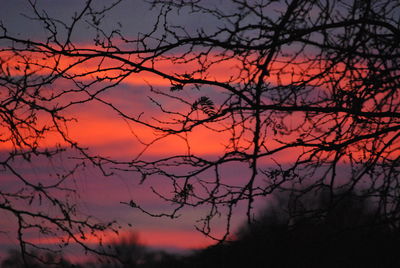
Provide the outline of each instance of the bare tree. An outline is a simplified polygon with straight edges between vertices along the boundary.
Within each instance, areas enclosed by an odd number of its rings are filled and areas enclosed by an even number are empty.
[[[34,253],[40,251],[47,251],[51,253],[61,253],[63,248],[76,243],[83,247],[84,251],[108,255],[96,245],[93,247],[86,243],[88,236],[98,237],[100,245],[102,232],[106,230],[117,232],[114,221],[102,222],[89,215],[82,214],[77,207],[76,201],[79,197],[75,188],[74,175],[86,163],[72,159],[76,152],[90,160],[90,157],[81,146],[68,137],[67,124],[75,119],[67,117],[66,109],[75,104],[85,102],[89,99],[75,101],[65,95],[87,93],[89,86],[82,85],[82,89],[66,88],[56,88],[56,80],[68,79],[80,87],[77,77],[71,77],[65,72],[73,66],[58,68],[62,62],[62,56],[46,51],[45,47],[50,48],[57,44],[63,46],[58,41],[56,24],[60,23],[67,28],[65,38],[69,39],[75,24],[88,12],[92,12],[89,1],[68,27],[56,19],[49,18],[44,11],[39,11],[36,7],[36,1],[27,1],[26,4],[31,6],[33,13],[32,21],[39,21],[50,35],[47,40],[37,43],[39,46],[30,47],[31,40],[19,40],[9,35],[5,26],[1,23],[0,76],[0,165],[2,176],[2,186],[0,190],[0,210],[15,224],[16,233],[25,266],[29,267],[31,262],[37,260],[49,264],[44,255]],[[50,160],[50,167],[47,174],[38,178],[27,171],[30,163],[37,164],[45,163]],[[35,242],[35,233],[41,235],[42,243]],[[95,13],[101,16],[109,7]],[[70,159],[65,165],[60,162]],[[54,238],[57,246],[52,246]],[[47,142],[53,138],[56,142]]]
[[[147,250],[144,246],[139,243],[138,235],[135,233],[131,233],[123,237],[122,237],[116,241],[114,241],[107,246],[109,252],[111,252],[110,256],[117,256],[117,258],[104,258],[99,261],[105,263],[109,263],[104,266],[107,267],[140,267],[140,265],[144,263],[147,256],[148,255]]]
[[[47,35],[45,40],[25,39],[9,34],[3,25],[1,33],[1,101],[0,112],[2,128],[1,142],[12,145],[0,162],[2,168],[11,173],[21,182],[23,191],[1,192],[1,208],[14,213],[19,223],[21,247],[26,247],[21,232],[26,228],[40,228],[31,224],[30,218],[40,218],[51,222],[74,239],[73,228],[104,228],[73,217],[73,206],[52,196],[49,191],[62,188],[63,181],[81,165],[92,163],[106,175],[122,171],[138,173],[138,183],[144,183],[155,177],[171,187],[171,192],[156,188],[152,189],[157,196],[174,205],[173,211],[158,214],[143,207],[138,200],[121,200],[125,204],[154,216],[177,217],[183,208],[203,206],[208,209],[198,222],[197,229],[218,240],[226,239],[230,230],[230,221],[235,208],[245,202],[248,221],[252,222],[254,202],[279,190],[291,190],[296,197],[309,192],[330,189],[332,201],[337,188],[342,192],[356,192],[363,197],[373,197],[379,212],[388,220],[397,220],[399,215],[400,103],[399,89],[400,37],[400,4],[393,0],[297,0],[287,1],[253,0],[233,0],[222,3],[203,0],[154,0],[149,3],[157,15],[151,31],[133,36],[122,27],[111,30],[104,30],[101,20],[114,4],[99,9],[89,0],[69,23],[51,17],[38,8],[36,2],[30,2],[34,15],[33,19],[43,24]],[[91,102],[102,104],[128,123],[144,149],[129,160],[109,157],[95,153],[69,136],[67,130],[71,120],[64,111]],[[12,164],[19,159],[29,160],[34,156],[52,157],[68,148],[74,152],[76,166],[49,185],[32,184]],[[147,95],[150,102],[159,112],[148,114],[113,103],[104,93],[110,92],[129,79],[148,76],[161,78],[168,86],[158,86],[148,79]],[[18,202],[26,203],[40,194],[57,207],[61,216],[52,216],[15,207]],[[174,137],[181,139],[186,146],[183,152],[156,157],[145,153]],[[192,135],[211,135],[222,145],[211,154],[203,153],[192,139]],[[82,45],[72,37],[81,23],[94,32],[92,46]],[[213,237],[211,221],[220,216],[226,217],[226,233],[221,237]],[[58,148],[45,148],[41,146],[42,139],[55,132],[62,139]],[[156,133],[150,141],[134,131],[145,128]],[[232,176],[231,167],[242,167],[242,175]],[[68,87],[53,87],[58,81],[68,81]],[[45,125],[39,118],[49,118]]]

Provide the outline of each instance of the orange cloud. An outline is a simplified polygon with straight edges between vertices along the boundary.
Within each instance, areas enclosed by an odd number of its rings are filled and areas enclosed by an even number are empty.
[[[187,153],[189,148],[191,153],[200,154],[217,154],[223,152],[230,138],[228,131],[216,133],[204,127],[199,127],[190,133],[180,135],[173,135],[160,139],[160,134],[145,126],[138,124],[128,124],[117,116],[105,115],[104,107],[97,104],[90,104],[70,113],[72,117],[78,118],[78,123],[71,122],[68,127],[69,136],[83,145],[94,147],[96,151],[101,151],[101,146],[108,144],[120,144],[121,150],[110,150],[104,147],[104,152],[111,156],[115,153],[120,154],[135,155],[147,147],[137,140],[138,136],[145,144],[157,140],[153,145],[146,150],[148,155],[182,154]],[[99,78],[115,78],[125,73],[132,71],[133,67],[119,60],[99,57],[86,60],[80,57],[44,57],[39,53],[22,53],[13,58],[9,52],[1,52],[4,57],[9,59],[3,67],[3,71],[8,72],[12,75],[21,75],[25,72],[36,72],[40,75],[47,75],[54,71],[67,70],[65,74],[72,76],[77,76],[84,81],[93,81]],[[291,62],[282,57],[276,60],[270,67],[270,74],[266,81],[278,85],[286,85],[302,81],[320,72],[324,63],[313,65],[303,59]],[[132,72],[123,80],[126,85],[146,85],[147,82],[156,86],[171,86],[170,81],[148,71]],[[228,81],[233,76],[238,75],[239,62],[233,59],[212,66],[209,75],[210,80]],[[195,70],[199,66],[193,62],[177,64],[167,60],[154,62],[157,69],[171,75],[182,74]],[[41,142],[41,146],[51,147],[58,143],[66,145],[58,133],[50,133]],[[143,98],[132,100],[132,106],[137,106],[136,110],[144,109],[146,113],[153,112],[150,107],[140,106]],[[309,83],[313,85],[323,85],[324,79],[332,79],[336,77],[318,78]],[[271,150],[280,146],[272,137],[266,145]],[[51,124],[50,118],[41,115],[37,124]],[[54,88],[72,86],[68,85],[68,81],[62,80],[53,85]],[[121,60],[130,60],[134,62],[139,62],[140,58],[121,56]],[[0,149],[8,150],[13,147],[11,143],[2,143]],[[92,46],[83,44],[80,49],[97,49]],[[30,65],[27,71],[25,63],[28,59],[35,64]],[[343,79],[339,81],[344,88],[349,80]],[[336,68],[339,74],[342,67],[339,63]],[[295,135],[284,139],[295,141]],[[143,65],[148,68],[152,67],[150,62]],[[85,50],[77,50],[72,53],[81,53]],[[160,120],[169,119],[165,116],[161,116]],[[300,153],[301,149],[295,149],[290,152],[296,151]],[[290,117],[296,122],[295,115]],[[209,57],[217,57],[217,55],[209,55]],[[255,67],[250,67],[250,72]],[[187,138],[189,144],[185,143]],[[109,110],[109,114],[113,113]]]
[[[8,51],[1,52],[3,63],[3,71],[13,76],[19,76],[29,73],[34,73],[37,75],[47,75],[60,73],[70,77],[76,77],[81,80],[86,81],[93,81],[100,78],[107,80],[121,78],[126,75],[123,79],[125,83],[133,85],[144,85],[148,83],[155,86],[171,86],[170,80],[150,71],[153,67],[156,70],[172,76],[188,74],[202,68],[200,62],[193,60],[186,63],[183,59],[179,62],[159,57],[153,61],[149,60],[142,60],[147,56],[151,57],[153,55],[135,55],[115,54],[116,58],[96,56],[102,52],[98,47],[88,44],[80,44],[78,48],[70,52],[71,55],[51,55],[51,53],[35,52],[21,52],[14,54]],[[304,80],[304,79],[316,74],[321,70],[321,65],[311,64],[305,60],[300,58],[295,61],[283,57],[273,62],[269,67],[270,71],[267,80],[275,84],[281,84],[285,85]],[[195,78],[204,78],[217,81],[231,81],[232,78],[238,77],[243,69],[243,63],[241,59],[232,58],[219,62],[221,56],[216,53],[210,53],[207,57],[207,63],[216,62],[210,66],[207,72]],[[252,73],[256,70],[256,66],[251,66],[247,63],[248,72]],[[135,63],[149,70],[135,69]],[[194,51],[193,58],[197,56]],[[83,54],[87,56],[78,56]]]

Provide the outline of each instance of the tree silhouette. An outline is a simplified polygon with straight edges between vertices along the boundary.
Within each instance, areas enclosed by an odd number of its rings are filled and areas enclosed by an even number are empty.
[[[400,239],[400,233],[387,222],[381,222],[377,224],[376,210],[369,201],[353,193],[348,193],[334,201],[335,205],[328,208],[326,201],[329,197],[329,193],[325,192],[317,196],[309,196],[305,202],[305,206],[310,210],[317,208],[324,209],[324,215],[305,216],[297,217],[293,220],[288,208],[292,206],[290,198],[284,195],[278,196],[278,202],[268,206],[252,225],[245,224],[238,233],[236,238],[232,241],[207,248],[185,259],[182,267],[394,267],[400,264],[400,259],[396,253],[396,245]]]
[[[105,258],[102,262],[109,263],[104,267],[137,267],[145,261],[146,254],[144,246],[140,245],[138,239],[138,235],[135,233],[131,233],[126,235],[118,240],[111,243],[107,246],[111,256],[116,256],[116,258]]]
[[[85,268],[121,268],[125,267],[156,268],[156,267],[173,268],[181,267],[183,265],[180,260],[180,257],[163,251],[158,251],[149,248],[140,243],[138,234],[134,232],[130,232],[119,237],[115,240],[104,245],[105,246],[98,250],[105,251],[96,258],[85,261],[83,259],[78,263],[73,264],[68,261],[60,254],[56,255],[50,252],[43,254],[36,252],[30,252],[28,256],[25,256],[25,264],[20,251],[14,250],[10,250],[5,258],[1,263],[1,268],[14,268],[27,267],[37,268],[48,267]]]
[[[24,238],[26,230],[35,230],[47,234],[60,234],[90,250],[84,242],[85,234],[111,228],[113,224],[101,224],[78,213],[69,194],[75,190],[63,186],[78,169],[90,163],[107,175],[117,172],[134,172],[142,184],[154,177],[169,185],[171,191],[153,188],[153,192],[166,202],[174,204],[173,209],[159,214],[149,210],[137,200],[122,200],[122,203],[154,216],[177,217],[182,208],[205,206],[207,211],[200,220],[196,229],[213,238],[212,220],[221,216],[226,218],[226,233],[214,239],[223,240],[229,236],[231,219],[236,208],[246,202],[248,222],[252,221],[255,201],[279,190],[290,190],[294,198],[329,188],[328,204],[336,200],[336,189],[366,197],[370,196],[378,206],[377,215],[393,222],[399,215],[399,160],[400,115],[399,76],[400,4],[393,0],[301,0],[284,1],[262,0],[235,0],[219,3],[203,0],[160,0],[148,1],[157,15],[151,31],[134,35],[118,24],[111,30],[102,24],[102,19],[119,1],[103,8],[88,0],[72,19],[65,21],[52,17],[41,9],[37,1],[30,1],[32,22],[42,23],[46,39],[24,38],[7,31],[6,25],[1,25],[0,113],[1,125],[0,142],[8,148],[1,152],[0,167],[19,184],[20,188],[0,191],[0,208],[14,217],[17,223],[21,252],[27,253],[26,246],[35,246]],[[143,150],[127,160],[96,153],[69,134],[68,129],[75,120],[68,110],[91,103],[100,104],[128,123]],[[148,77],[146,96],[158,113],[122,107],[107,97],[120,85],[136,77]],[[52,177],[51,183],[35,182],[18,168],[22,162],[53,157],[60,154],[70,157],[66,170]],[[158,157],[145,153],[175,138],[181,139],[185,150],[166,152]],[[192,138],[194,134],[217,139],[220,147],[204,153]],[[78,27],[86,27],[90,45],[78,42],[74,35],[83,29]],[[44,140],[54,134],[58,140],[54,146],[46,146]],[[155,134],[151,140],[145,134],[135,133],[136,129],[152,130]],[[294,207],[305,216],[316,211]],[[241,168],[243,174],[232,176],[233,168]],[[198,23],[185,26],[185,21],[198,19]],[[51,214],[42,209],[48,206],[55,207]],[[158,85],[153,78],[161,79],[163,86]]]
[[[7,268],[22,268],[28,266],[28,267],[37,268],[48,267],[53,268],[57,267],[72,268],[72,267],[77,268],[82,267],[79,265],[73,265],[63,258],[55,255],[51,253],[47,253],[41,256],[36,252],[30,253],[30,256],[25,256],[25,261],[21,256],[20,252],[14,250],[8,251],[8,255],[2,262],[0,267]]]
[[[124,235],[117,240],[107,245],[107,249],[110,256],[116,256],[114,257],[107,257],[101,256],[99,263],[101,263],[100,267],[104,268],[133,267],[151,268],[156,267],[179,267],[180,263],[177,256],[161,251],[152,250],[141,244],[137,233],[133,232]]]

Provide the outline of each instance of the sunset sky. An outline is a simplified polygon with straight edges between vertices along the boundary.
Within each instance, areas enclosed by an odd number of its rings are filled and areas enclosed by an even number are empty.
[[[0,12],[0,106],[0,171],[0,259],[11,248],[18,248],[18,209],[27,210],[24,216],[32,220],[22,237],[31,244],[54,247],[67,241],[72,245],[65,250],[66,256],[75,261],[83,260],[77,245],[82,242],[98,249],[98,242],[112,243],[118,240],[116,233],[124,236],[137,232],[141,243],[152,248],[180,252],[203,248],[216,242],[195,229],[210,230],[213,237],[222,238],[230,226],[229,240],[247,222],[254,220],[262,209],[279,201],[275,194],[283,189],[291,193],[286,212],[298,216],[297,198],[329,190],[332,203],[337,191],[359,191],[380,201],[385,209],[395,209],[398,183],[395,179],[399,157],[398,68],[391,60],[394,27],[383,23],[358,21],[356,13],[342,1],[335,7],[302,2],[291,9],[287,1],[271,1],[271,6],[258,6],[246,15],[237,13],[237,1],[213,0],[202,1],[209,9],[196,12],[185,6],[177,12],[170,4],[151,8],[145,0],[127,0],[109,10],[103,18],[97,10],[112,4],[113,0],[95,0],[80,20],[72,22],[85,5],[83,0],[1,0]],[[70,215],[78,215],[87,222],[113,222],[104,233],[100,225],[71,224]],[[352,31],[364,34],[362,27],[370,27],[366,45],[353,38]],[[50,220],[65,217],[70,225],[64,229]],[[38,233],[48,224],[60,235]],[[375,43],[384,43],[386,55],[376,54]],[[218,18],[217,9],[233,13]],[[164,217],[176,210],[178,218]],[[64,25],[76,25],[71,34]],[[341,15],[329,17],[330,9]],[[286,18],[292,28],[284,30]],[[37,15],[28,3],[35,3]],[[326,20],[317,13],[325,11]],[[203,37],[215,31],[215,36]]]
[[[92,215],[101,220],[116,220],[123,226],[122,233],[134,231],[139,233],[140,240],[143,244],[158,248],[179,251],[207,246],[215,242],[194,230],[195,220],[203,213],[202,208],[182,210],[181,217],[175,220],[149,217],[121,203],[132,199],[139,200],[144,208],[157,212],[171,209],[170,205],[156,197],[150,190],[150,185],[163,191],[167,190],[164,181],[150,181],[138,188],[137,182],[141,179],[137,174],[120,172],[110,177],[103,177],[96,168],[89,167],[76,173],[69,183],[71,187],[79,189],[76,201],[79,211],[85,215]],[[120,159],[130,159],[142,152],[145,147],[136,140],[135,135],[139,136],[144,142],[152,140],[157,134],[145,127],[132,126],[109,109],[98,103],[90,103],[80,106],[71,107],[66,114],[79,120],[69,124],[68,132],[71,138],[90,148],[93,152]],[[129,77],[117,87],[102,96],[122,109],[137,113],[142,112],[149,117],[158,113],[157,107],[147,99],[148,84],[162,88],[171,86],[169,81],[144,73],[143,75]],[[124,26],[124,30],[133,37],[139,32],[149,31],[154,23],[156,12],[148,10],[147,6],[140,1],[125,1],[111,11],[102,26],[112,28],[119,22]],[[23,17],[22,14],[32,14],[25,0],[7,0],[1,2],[0,18],[10,33],[17,33],[33,40],[41,40],[43,33],[42,25]],[[72,164],[61,156],[49,161],[45,159],[34,159],[29,163],[15,163],[19,170],[33,181],[49,182],[49,175],[68,168]],[[203,155],[211,155],[219,153],[224,149],[223,139],[209,130],[202,128],[190,135],[191,151]],[[39,2],[39,8],[44,8],[51,17],[68,20],[81,5],[81,0],[63,1],[44,0]],[[174,153],[179,154],[186,152],[187,145],[181,138],[174,136],[157,143],[145,152],[146,156],[152,158]],[[0,233],[0,249],[3,255],[8,248],[17,246],[14,220],[6,213],[0,212],[0,221],[1,231],[6,230]],[[1,175],[2,190],[11,190],[18,188],[12,175],[4,171]],[[74,37],[79,46],[91,48],[91,40],[86,40],[87,34],[82,26]],[[241,167],[236,165],[224,172],[232,179],[240,181],[241,176],[245,175]],[[34,236],[29,241],[39,244],[58,243],[60,239]],[[41,144],[50,148],[60,141],[60,137],[49,135]],[[194,19],[182,16],[175,18],[189,27],[198,21]],[[230,66],[226,66],[222,70],[214,70],[214,74],[221,77],[229,75],[232,70]],[[58,81],[49,88],[50,92],[58,87],[62,89],[70,86],[67,81]],[[6,156],[6,152],[12,148],[10,143],[1,143],[0,148],[0,155]],[[224,226],[222,222],[214,227],[214,234],[223,234]],[[234,228],[241,223],[243,216],[233,220]],[[96,62],[83,66],[89,70],[96,67]],[[49,118],[43,117],[39,119],[40,124],[45,124]],[[115,235],[109,234],[105,241],[115,240]],[[210,88],[209,93],[218,97],[219,93]],[[175,68],[174,72],[184,72],[186,67],[181,70]],[[86,72],[83,68],[71,72]],[[175,103],[166,103],[172,107]],[[103,1],[96,2],[102,5]],[[104,1],[108,4],[112,1]],[[165,69],[170,68],[166,64]]]

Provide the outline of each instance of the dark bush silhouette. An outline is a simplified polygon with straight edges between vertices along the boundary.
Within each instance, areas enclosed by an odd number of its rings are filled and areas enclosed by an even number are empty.
[[[73,264],[66,260],[61,254],[56,255],[54,253],[40,254],[36,252],[30,252],[26,255],[26,266],[25,265],[20,252],[16,250],[9,251],[8,255],[1,263],[1,268],[22,268],[27,267],[32,268],[46,268],[44,267],[54,268],[58,267],[65,268],[130,268],[138,267],[143,268],[153,268],[161,267],[170,268],[181,267],[178,265],[183,265],[180,261],[180,257],[161,251],[152,250],[145,246],[140,244],[137,233],[132,232],[127,235],[123,235],[117,240],[105,246],[107,250],[104,254],[100,255],[94,260],[83,263]]]
[[[178,267],[178,257],[165,252],[152,250],[140,243],[138,234],[136,232],[132,232],[122,237],[106,246],[107,250],[106,254],[114,257],[110,257],[100,256],[99,261],[99,266],[102,268],[130,268],[139,267],[143,268],[160,267]]]
[[[25,264],[20,252],[16,250],[10,250],[7,257],[1,262],[1,268],[22,268],[26,267],[33,268],[46,268],[44,267],[53,268],[59,267],[64,268],[78,268],[83,266],[72,264],[66,260],[60,255],[56,255],[53,253],[48,252],[48,253],[39,254],[36,252],[32,252],[25,256]]]
[[[108,253],[111,255],[116,256],[116,258],[102,258],[109,263],[106,267],[136,267],[142,262],[144,262],[145,248],[139,244],[138,239],[138,235],[135,233],[131,233],[127,235],[120,238],[116,241],[107,246],[108,248]]]
[[[254,224],[243,227],[238,233],[235,241],[207,248],[185,260],[185,267],[325,267],[400,267],[400,257],[397,253],[400,240],[400,232],[391,226],[394,222],[384,222],[381,218],[376,216],[372,204],[365,199],[360,199],[355,193],[342,193],[332,199],[326,194],[322,194],[316,197],[297,200],[293,205],[291,198],[281,196],[276,204],[267,208]],[[315,212],[309,215],[292,213],[296,206]]]

